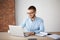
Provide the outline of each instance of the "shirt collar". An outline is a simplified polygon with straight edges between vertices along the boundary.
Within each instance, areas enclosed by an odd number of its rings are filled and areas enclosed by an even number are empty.
[[[33,20],[34,22],[37,18],[36,16],[35,19]],[[30,17],[29,19],[31,21],[32,21]]]

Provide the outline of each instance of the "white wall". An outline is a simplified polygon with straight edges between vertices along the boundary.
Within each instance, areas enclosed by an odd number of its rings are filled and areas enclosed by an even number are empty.
[[[16,6],[15,5],[16,11],[16,24],[19,25],[21,24],[23,20],[27,17],[27,13],[26,15],[27,11],[27,8],[31,5],[32,5],[36,6],[37,10],[37,16],[42,18],[44,21],[45,31],[48,32],[60,32],[60,0],[15,0]]]

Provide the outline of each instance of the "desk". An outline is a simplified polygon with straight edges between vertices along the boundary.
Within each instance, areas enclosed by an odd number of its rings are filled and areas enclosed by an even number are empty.
[[[23,37],[18,37],[9,35],[7,32],[0,32],[0,40],[28,40],[30,38],[37,38],[37,40],[54,40],[52,38],[46,37],[41,37],[35,36]],[[54,33],[55,34],[59,34],[60,36],[60,32],[50,32],[53,34]]]

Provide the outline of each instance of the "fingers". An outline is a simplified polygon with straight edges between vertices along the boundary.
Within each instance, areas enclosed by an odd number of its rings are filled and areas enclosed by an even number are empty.
[[[30,36],[35,35],[34,32],[27,32],[24,34]]]

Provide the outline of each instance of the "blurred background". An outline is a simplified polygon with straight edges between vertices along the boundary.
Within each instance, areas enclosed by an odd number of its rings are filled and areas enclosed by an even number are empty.
[[[44,21],[45,31],[48,32],[60,32],[60,0],[0,0],[0,32],[7,32],[9,28],[8,24],[9,25],[15,25],[20,26],[20,24],[24,21],[27,16],[27,11],[28,7],[32,5],[36,7],[37,9],[36,15],[37,17],[41,17]]]
[[[16,25],[20,25],[24,20],[27,16],[27,8],[32,5],[36,7],[37,8],[37,12],[36,16],[39,17],[41,17],[44,21],[45,31],[48,32],[60,32],[60,0],[15,0],[15,7],[16,21]]]

